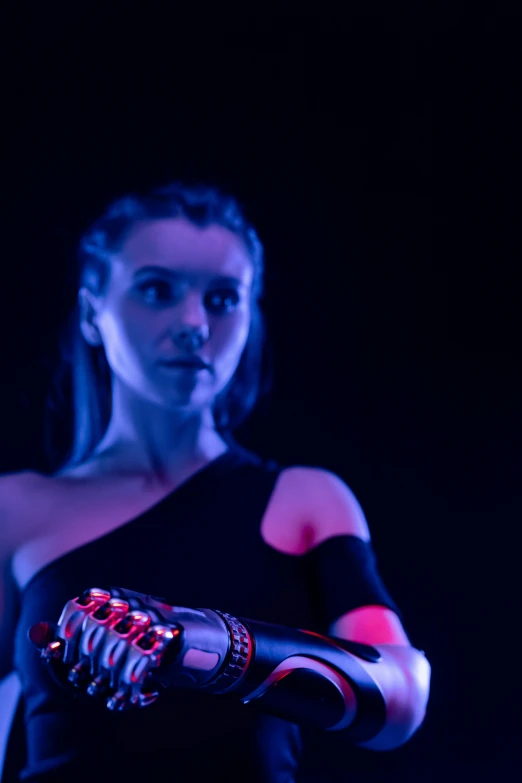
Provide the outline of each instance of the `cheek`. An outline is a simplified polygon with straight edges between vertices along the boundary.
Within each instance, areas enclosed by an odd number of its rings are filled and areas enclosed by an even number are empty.
[[[236,338],[237,344],[241,351],[242,351],[246,343],[248,337],[250,325],[250,320],[249,315],[245,313],[237,325]]]
[[[148,336],[152,333],[152,325],[144,315],[135,308],[120,305],[108,313],[101,324],[107,349],[114,356],[135,354],[140,352],[140,345],[147,341]]]
[[[238,312],[234,330],[235,336],[236,344],[241,351],[242,351],[246,343],[248,337],[251,321],[250,314],[247,310]]]
[[[248,312],[243,311],[239,311],[222,321],[216,328],[216,337],[217,349],[223,351],[232,358],[241,353],[246,343],[248,336],[250,324],[250,317]]]

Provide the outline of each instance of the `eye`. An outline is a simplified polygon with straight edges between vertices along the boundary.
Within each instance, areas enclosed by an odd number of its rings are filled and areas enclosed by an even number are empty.
[[[211,312],[217,314],[221,314],[230,312],[235,309],[239,301],[239,294],[237,290],[230,288],[226,289],[215,289],[206,293],[204,300],[205,307]]]
[[[154,304],[166,302],[171,299],[173,294],[171,286],[165,280],[157,279],[150,279],[140,283],[137,287],[142,299],[149,304]]]

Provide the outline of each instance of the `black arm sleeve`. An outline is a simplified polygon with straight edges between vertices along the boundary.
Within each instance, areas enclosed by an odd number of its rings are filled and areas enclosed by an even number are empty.
[[[352,535],[339,535],[327,539],[311,550],[305,556],[310,591],[315,611],[323,629],[327,631],[331,624],[347,612],[363,606],[378,605],[391,609],[402,619],[400,612],[385,586],[378,572],[375,554],[371,543]]]

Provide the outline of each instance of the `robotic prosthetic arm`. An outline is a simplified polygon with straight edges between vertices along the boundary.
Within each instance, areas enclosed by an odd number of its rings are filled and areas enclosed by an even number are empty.
[[[67,602],[56,627],[41,622],[30,629],[29,636],[61,684],[73,685],[90,696],[102,696],[111,711],[149,705],[158,697],[161,687],[190,687],[216,694],[233,694],[241,702],[295,723],[331,730],[347,730],[351,742],[363,743],[377,736],[386,725],[390,706],[380,681],[388,682],[394,676],[405,678],[399,665],[383,651],[364,644],[326,637],[318,634],[236,617],[216,610],[175,607],[164,600],[120,588],[107,591],[94,588]],[[430,670],[423,654],[413,648],[403,648],[411,656],[421,659]]]

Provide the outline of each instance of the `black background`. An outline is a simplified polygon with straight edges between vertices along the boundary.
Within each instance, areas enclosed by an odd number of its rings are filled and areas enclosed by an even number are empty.
[[[426,651],[433,668],[431,701],[424,726],[404,748],[385,754],[342,749],[328,737],[310,764],[307,779],[369,781],[513,781],[517,775],[517,618],[514,602],[520,496],[521,379],[518,268],[520,264],[520,18],[513,16],[458,17],[277,15],[245,19],[217,15],[193,20],[115,4],[103,11],[79,2],[67,17],[50,7],[18,7],[6,23],[2,85],[2,245],[0,258],[2,359],[2,470],[44,469],[43,406],[58,329],[75,297],[68,285],[76,236],[109,200],[130,188],[186,177],[217,182],[242,199],[265,244],[267,263],[266,317],[275,361],[275,390],[237,437],[245,445],[284,462],[321,465],[339,473],[353,489],[367,514],[384,580],[401,607],[412,642]]]

